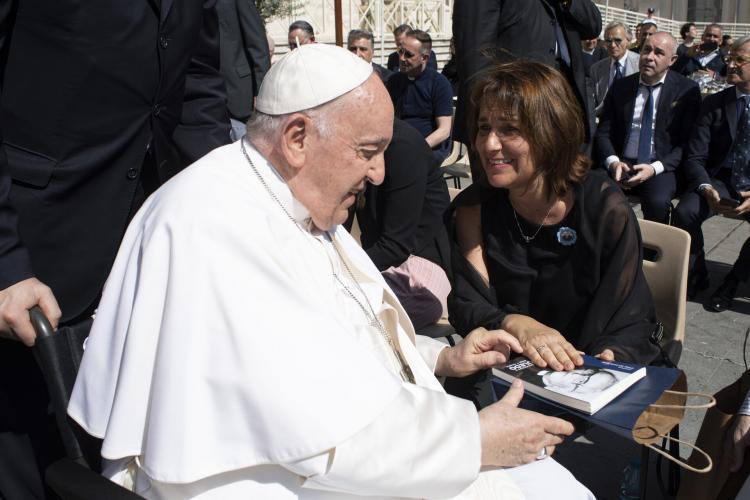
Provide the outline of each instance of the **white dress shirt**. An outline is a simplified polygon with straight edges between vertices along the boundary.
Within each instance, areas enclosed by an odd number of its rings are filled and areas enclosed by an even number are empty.
[[[643,109],[648,95],[648,91],[644,86],[645,84],[641,79],[635,102],[631,126],[623,152],[624,158],[634,158],[638,157],[639,139]],[[657,114],[659,99],[667,73],[661,79],[661,80],[652,86],[652,94],[653,114],[651,140],[651,155],[653,158],[654,152],[654,147],[655,129],[657,121]],[[662,162],[657,160],[649,164],[653,167],[656,176],[665,171]],[[610,155],[605,161],[608,168],[615,162],[621,161],[618,155]]]
[[[628,57],[628,50],[619,60],[615,61],[610,58],[611,64],[610,63],[609,80],[609,87],[613,83],[616,71],[616,63],[620,63],[621,73],[623,77],[627,76],[626,73],[626,61]]]

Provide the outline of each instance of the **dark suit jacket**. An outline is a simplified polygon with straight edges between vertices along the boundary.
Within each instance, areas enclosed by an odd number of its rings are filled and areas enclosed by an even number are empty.
[[[89,3],[83,8],[77,0],[5,0],[6,11],[0,6],[1,69],[0,122],[3,155],[0,159],[0,289],[34,275],[51,287],[67,320],[78,315],[96,300],[111,266],[130,215],[136,206],[142,167],[149,147],[154,183],[162,182],[214,148],[230,141],[224,85],[219,73],[218,25],[214,0],[115,0]]]
[[[597,37],[602,29],[600,12],[591,0],[571,0],[569,7],[564,8],[555,0],[455,0],[453,15],[453,32],[460,84],[454,132],[454,137],[464,142],[468,139],[464,134],[470,78],[491,63],[491,59],[484,56],[482,51],[503,49],[515,56],[534,60],[556,66],[556,55],[555,18],[560,22],[570,52],[573,77],[571,84],[582,108],[584,120],[588,121],[588,101],[580,40]]]
[[[685,172],[689,189],[697,188],[701,183],[710,183],[710,178],[716,175],[725,162],[736,135],[738,118],[736,89],[732,86],[720,92],[708,96],[703,100],[698,117],[692,127],[692,133],[688,142]]]
[[[683,160],[686,145],[700,102],[700,91],[696,83],[670,70],[666,78],[657,103],[654,136],[654,146],[657,160],[661,161],[666,171],[675,171]],[[640,74],[636,73],[613,83],[607,95],[595,137],[598,163],[603,164],[607,156],[616,155],[622,159],[626,140],[629,132],[639,85]]]
[[[673,70],[685,76],[688,76],[698,70],[709,70],[713,71],[717,74],[724,76],[726,75],[727,66],[723,59],[723,55],[720,53],[715,57],[705,66],[701,65],[698,57],[689,57],[685,55],[680,56],[673,66]]]
[[[216,0],[216,8],[219,20],[220,38],[220,65],[227,92],[229,113],[232,118],[244,122],[249,118],[253,108],[253,99],[257,94],[263,78],[270,67],[270,57],[264,24],[257,10],[254,0]]]
[[[593,64],[599,61],[608,57],[608,51],[602,47],[596,47],[591,55],[587,53],[582,51],[582,58],[584,69],[586,76],[590,76],[590,69]]]
[[[386,173],[383,183],[377,186],[368,184],[365,194],[365,205],[357,208],[357,218],[361,231],[362,247],[381,272],[392,266],[399,266],[412,254],[428,259],[442,266],[448,263],[448,240],[442,218],[450,203],[448,191],[441,170],[434,160],[432,151],[417,130],[402,120],[395,119],[393,138],[385,152]]]

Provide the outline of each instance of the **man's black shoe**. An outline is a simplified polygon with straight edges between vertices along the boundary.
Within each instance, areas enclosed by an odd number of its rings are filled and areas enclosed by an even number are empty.
[[[717,289],[711,297],[707,305],[708,309],[717,312],[721,312],[731,308],[739,283],[731,274],[726,277],[724,281]]]
[[[702,272],[696,272],[689,275],[687,286],[687,298],[692,300],[700,292],[708,288],[710,284],[708,272],[704,271]]]

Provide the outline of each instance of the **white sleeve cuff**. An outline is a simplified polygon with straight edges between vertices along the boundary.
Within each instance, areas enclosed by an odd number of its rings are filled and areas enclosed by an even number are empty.
[[[362,495],[427,498],[454,496],[468,487],[478,476],[481,464],[481,443],[478,414],[471,403],[438,391],[404,383],[398,397],[365,428],[336,447],[326,473],[306,477],[302,487],[318,490],[343,492]],[[299,462],[284,466],[291,470],[298,470]],[[317,459],[318,466],[322,463]]]
[[[661,161],[656,161],[650,164],[654,168],[655,174],[656,175],[658,175],[664,172],[664,167]]]
[[[605,160],[605,164],[607,168],[608,169],[609,169],[612,163],[620,161],[618,156],[614,155],[610,155],[612,156],[608,156]]]
[[[445,343],[440,341],[423,335],[416,335],[416,347],[421,357],[425,362],[432,373],[434,374],[438,358],[443,349],[450,347]]]

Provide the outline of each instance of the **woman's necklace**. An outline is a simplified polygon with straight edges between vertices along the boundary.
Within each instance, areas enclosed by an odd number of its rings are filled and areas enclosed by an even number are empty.
[[[541,229],[544,225],[547,219],[556,203],[556,199],[551,205],[541,223],[536,230],[533,235],[529,236],[525,234],[521,227],[516,211],[511,202],[511,205],[513,212],[516,224],[521,237],[523,238],[526,244],[527,244],[534,240],[539,233]]]
[[[413,373],[404,356],[396,346],[375,312],[364,291],[354,276],[346,261],[341,254],[331,234],[325,231],[326,237],[331,243],[339,260],[346,271],[350,280],[354,285],[368,307],[366,308],[349,287],[341,278],[337,272],[333,263],[329,258],[333,277],[343,289],[347,296],[351,298],[359,307],[370,325],[376,328],[394,355],[400,366],[400,374],[403,380],[412,383],[416,383]],[[244,137],[241,141],[241,150],[255,175],[261,184],[287,217],[301,232],[302,229],[267,184],[247,153]]]

